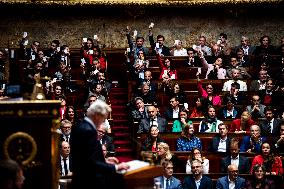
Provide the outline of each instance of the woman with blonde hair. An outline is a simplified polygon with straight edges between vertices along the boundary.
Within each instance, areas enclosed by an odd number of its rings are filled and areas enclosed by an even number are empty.
[[[208,174],[209,170],[209,160],[204,157],[201,152],[200,149],[196,148],[193,148],[193,149],[188,157],[187,163],[186,166],[186,173],[188,174],[192,174],[191,169],[191,162],[194,160],[199,160],[202,164],[203,175],[204,174]]]
[[[229,131],[229,132],[233,132],[237,134],[242,133],[250,133],[250,127],[256,123],[251,119],[251,115],[248,111],[244,111],[241,115],[241,117],[242,118],[233,120],[232,125],[231,123],[231,127]]]
[[[157,155],[157,164],[161,165],[164,161],[172,161],[175,169],[181,170],[182,166],[182,162],[177,156],[172,153],[171,152],[168,144],[164,142],[160,142],[159,144],[158,142]]]

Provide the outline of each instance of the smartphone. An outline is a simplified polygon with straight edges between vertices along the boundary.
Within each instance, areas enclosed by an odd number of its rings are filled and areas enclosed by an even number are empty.
[[[89,50],[89,54],[93,54],[93,50]]]
[[[23,38],[26,38],[28,34],[27,32],[23,32]]]
[[[96,35],[94,35],[94,39],[97,40],[98,38],[98,36]]]
[[[127,52],[130,52],[130,48],[127,48]]]
[[[83,42],[86,43],[87,42],[87,38],[83,38]]]
[[[160,48],[160,47],[159,43],[156,43],[156,48]]]
[[[173,44],[178,45],[179,44],[179,40],[175,40],[175,43]]]
[[[137,32],[138,34],[137,30],[134,30],[133,33],[134,36],[137,36]]]
[[[26,46],[28,45],[28,40],[25,40],[23,45]]]

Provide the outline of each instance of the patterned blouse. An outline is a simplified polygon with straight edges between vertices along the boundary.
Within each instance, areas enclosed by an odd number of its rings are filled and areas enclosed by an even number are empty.
[[[194,148],[196,147],[197,148],[201,150],[202,150],[202,144],[200,138],[193,136],[191,138],[183,137],[178,138],[177,141],[177,151],[190,151]]]

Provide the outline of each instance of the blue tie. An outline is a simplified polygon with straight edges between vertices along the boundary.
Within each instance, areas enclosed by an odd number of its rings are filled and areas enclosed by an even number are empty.
[[[166,188],[164,189],[170,189],[170,179],[167,179],[166,182]]]

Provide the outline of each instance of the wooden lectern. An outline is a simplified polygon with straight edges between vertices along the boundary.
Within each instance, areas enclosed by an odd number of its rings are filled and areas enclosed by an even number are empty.
[[[124,179],[126,187],[126,189],[153,189],[154,182],[154,178],[159,176],[163,175],[163,170],[162,166],[150,166],[152,165],[145,167],[128,172],[124,174]]]
[[[58,189],[58,180],[59,176],[58,169],[58,140],[56,130],[59,123],[59,113],[60,101],[53,101],[45,100],[43,101],[0,101],[0,121],[1,125],[0,130],[0,159],[10,158],[18,162],[23,166],[25,179],[24,184],[24,189]]]

